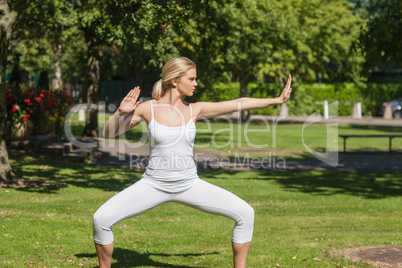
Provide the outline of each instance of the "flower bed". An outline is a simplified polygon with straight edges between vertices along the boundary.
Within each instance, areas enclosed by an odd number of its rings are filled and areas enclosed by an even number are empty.
[[[6,90],[7,122],[7,129],[11,130],[18,126],[31,126],[31,131],[27,131],[23,133],[35,135],[53,133],[59,136],[62,132],[62,127],[64,123],[64,117],[73,102],[73,98],[68,95],[66,90],[58,90],[52,91],[42,90],[35,87],[28,88],[23,85],[11,88]],[[12,139],[14,134],[11,131],[8,137]]]

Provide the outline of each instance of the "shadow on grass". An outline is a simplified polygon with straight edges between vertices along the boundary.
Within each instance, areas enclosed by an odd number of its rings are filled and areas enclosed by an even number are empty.
[[[121,191],[134,183],[141,178],[143,171],[139,170],[114,168],[107,166],[98,166],[67,161],[56,157],[44,156],[39,155],[27,156],[16,154],[10,154],[11,163],[14,172],[18,177],[34,181],[47,181],[47,187],[33,187],[17,188],[21,191],[55,194],[61,189],[71,185],[84,188],[96,188],[108,191]]]
[[[244,180],[250,179],[259,180],[269,180],[280,185],[286,190],[304,193],[314,195],[327,195],[327,196],[340,194],[345,195],[351,195],[374,199],[398,196],[402,196],[402,173],[354,172],[339,172],[317,171],[265,171],[249,173],[244,173],[240,171],[216,170],[206,170],[199,173],[205,178],[214,179],[226,179],[235,177],[239,177],[241,173]],[[248,178],[245,175],[250,174]]]
[[[174,254],[168,254],[146,253],[142,254],[132,250],[125,249],[119,248],[115,248],[113,254],[113,260],[118,261],[111,266],[114,267],[141,267],[145,266],[154,267],[167,267],[190,268],[203,268],[199,266],[188,266],[178,265],[170,263],[164,263],[152,260],[150,257],[153,256],[172,257],[170,256],[189,257],[203,256],[206,255],[219,254],[218,252],[206,253],[196,253]],[[86,253],[82,254],[75,254],[75,257],[80,258],[97,258],[95,253]]]
[[[392,174],[388,173],[384,174],[373,173],[329,172],[316,172],[300,173],[294,172],[275,181],[280,184],[286,189],[316,195],[334,195],[338,194],[360,196],[373,199],[390,197],[402,195],[402,181],[401,174]]]

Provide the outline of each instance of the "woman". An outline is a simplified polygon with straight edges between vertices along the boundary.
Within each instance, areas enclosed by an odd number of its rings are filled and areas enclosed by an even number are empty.
[[[182,100],[184,96],[192,96],[197,85],[196,78],[196,65],[190,60],[184,57],[170,59],[162,68],[162,79],[155,83],[152,94],[152,100],[140,104],[137,100],[140,93],[139,87],[134,87],[122,101],[118,109],[105,125],[103,132],[105,137],[114,137],[134,127],[144,120],[147,122],[151,148],[149,163],[141,180],[117,194],[100,207],[94,215],[94,239],[99,261],[101,268],[111,266],[112,253],[114,245],[113,240],[112,226],[123,220],[137,215],[166,202],[178,202],[206,212],[225,216],[235,221],[232,238],[233,260],[235,268],[246,268],[246,260],[253,232],[254,216],[254,211],[251,206],[235,195],[223,189],[201,180],[198,176],[193,158],[193,147],[195,135],[195,121],[201,117],[213,117],[234,112],[239,109],[244,110],[261,108],[285,102],[289,99],[291,91],[291,75],[280,97],[262,99],[244,98],[228,101],[215,103],[201,102],[190,104]]]

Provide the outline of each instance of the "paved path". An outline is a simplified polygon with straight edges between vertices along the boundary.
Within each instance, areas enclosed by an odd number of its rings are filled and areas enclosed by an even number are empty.
[[[374,153],[341,153],[337,154],[337,160],[330,165],[313,157],[306,159],[290,159],[272,156],[268,152],[266,157],[255,159],[237,159],[237,162],[222,157],[219,151],[195,151],[195,159],[199,169],[220,169],[243,170],[267,170],[302,171],[313,170],[344,171],[393,172],[402,171],[402,153],[390,153],[386,152]],[[101,139],[97,150],[93,159],[93,164],[115,166],[127,168],[145,168],[149,154],[149,146],[145,144],[121,142],[113,140],[105,140]],[[390,126],[398,126],[402,127],[402,120],[387,120],[380,118],[370,118],[356,119],[348,117],[337,117],[321,122],[328,123],[341,123],[361,125]],[[291,117],[283,118],[264,116],[264,119],[283,122],[305,122],[308,117]]]

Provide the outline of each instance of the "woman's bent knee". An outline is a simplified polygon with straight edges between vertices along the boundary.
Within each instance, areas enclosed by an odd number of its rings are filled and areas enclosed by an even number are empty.
[[[254,224],[255,213],[254,209],[250,206],[249,212],[247,213],[249,213],[250,221]]]
[[[103,229],[111,229],[111,225],[109,223],[108,225],[108,220],[109,220],[107,216],[103,213],[102,213],[98,210],[93,216],[93,223],[94,227],[98,228],[99,227]]]
[[[254,224],[254,220],[255,214],[254,210],[250,205],[246,203],[243,207],[240,216],[241,214],[241,220],[242,220],[244,224],[252,225]]]
[[[112,224],[111,224],[107,221],[109,220],[105,214],[98,211],[94,214],[93,219],[93,238],[95,242],[96,243],[102,245],[107,245],[113,242]]]
[[[236,222],[235,227],[233,231],[232,242],[242,244],[245,243],[252,241],[254,222],[254,214],[255,216],[254,210],[249,204],[245,203],[245,204],[241,209],[238,220]]]

